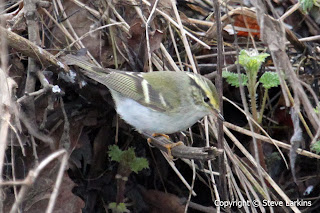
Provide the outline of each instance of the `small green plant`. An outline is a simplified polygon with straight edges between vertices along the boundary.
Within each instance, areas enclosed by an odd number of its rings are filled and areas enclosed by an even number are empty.
[[[262,122],[262,118],[268,94],[268,90],[273,87],[277,87],[280,83],[279,78],[277,73],[271,72],[265,72],[260,78],[257,82],[257,75],[260,68],[262,64],[269,55],[270,54],[264,53],[259,54],[256,50],[246,51],[248,50],[241,50],[239,56],[238,63],[243,66],[246,72],[245,74],[241,74],[241,80],[243,85],[247,87],[249,92],[251,103],[252,114],[254,119],[260,123]],[[238,75],[237,73],[232,73],[225,70],[222,75],[230,85],[238,87],[240,86]],[[260,110],[260,113],[257,112],[256,98],[256,90],[259,84],[260,82],[264,88],[264,94],[263,99]]]
[[[320,0],[299,0],[299,1],[304,12],[306,12],[310,11],[313,7],[314,6],[320,7]]]
[[[262,64],[268,56],[271,56],[267,53],[263,53],[259,54],[257,50],[253,49],[251,50],[241,50],[239,55],[239,59],[238,63],[244,67],[247,72],[250,72],[251,75],[257,74]],[[247,74],[248,76],[248,73]]]
[[[108,206],[108,210],[109,208],[112,212],[117,213],[121,213],[130,212],[126,207],[125,203],[118,203],[118,204],[115,202],[111,202]]]
[[[238,62],[245,70],[245,74],[241,74],[241,80],[242,84],[248,88],[250,99],[252,116],[255,121],[262,124],[262,120],[266,102],[268,95],[268,90],[272,87],[277,87],[280,83],[277,73],[269,72],[265,72],[260,78],[257,82],[258,71],[260,70],[262,64],[269,55],[270,54],[264,53],[259,54],[256,50],[251,50],[249,51],[245,50],[241,50],[239,55]],[[238,74],[224,71],[222,75],[226,80],[229,83],[234,86],[238,87],[240,86]],[[264,94],[260,109],[259,113],[256,101],[256,90],[260,82],[264,90]],[[266,169],[266,166],[262,147],[261,142],[257,143],[260,162],[263,168]],[[259,133],[259,129],[255,127],[254,131]],[[253,153],[253,150],[250,151]]]
[[[129,212],[124,202],[125,194],[125,189],[126,183],[131,173],[133,172],[137,173],[144,169],[149,167],[147,159],[138,157],[135,156],[134,148],[131,147],[124,151],[117,146],[113,145],[109,147],[108,154],[112,161],[115,161],[119,163],[116,176],[114,177],[117,181],[117,195],[115,203],[110,203],[108,207],[114,213],[118,213]]]
[[[311,150],[315,152],[317,153],[315,154],[319,154],[320,152],[320,140],[317,141],[311,145]]]
[[[109,149],[108,153],[112,161],[114,161],[118,162],[123,166],[127,167],[132,171],[136,173],[140,172],[141,170],[145,168],[149,168],[147,159],[138,157],[136,157],[134,150],[134,148],[128,148],[128,150],[122,151],[118,146],[114,145],[110,146],[109,145]]]

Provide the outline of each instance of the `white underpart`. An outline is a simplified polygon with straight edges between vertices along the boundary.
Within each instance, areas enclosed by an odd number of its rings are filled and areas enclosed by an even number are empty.
[[[200,109],[194,110],[186,109],[174,115],[168,115],[161,112],[156,111],[144,106],[133,100],[122,96],[118,92],[111,90],[113,96],[116,104],[116,109],[121,118],[141,132],[157,133],[168,134],[177,132],[185,130],[209,113],[210,112]]]

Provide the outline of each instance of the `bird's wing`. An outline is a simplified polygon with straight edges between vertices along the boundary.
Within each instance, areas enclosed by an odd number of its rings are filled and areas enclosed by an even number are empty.
[[[92,79],[119,93],[123,96],[132,99],[145,106],[157,111],[169,111],[180,106],[180,94],[181,90],[179,84],[180,83],[182,84],[186,82],[181,82],[181,78],[186,77],[180,73],[167,71],[161,71],[149,73],[143,73],[122,71],[105,68],[100,68],[90,63],[79,57],[71,55],[63,56],[65,62],[71,65],[76,65],[83,69],[83,74]]]
[[[116,91],[125,97],[130,98],[145,106],[157,111],[170,111],[175,107],[180,105],[180,96],[179,89],[176,84],[175,79],[169,78],[167,76],[169,72],[159,72],[147,73],[125,72],[111,72],[110,74],[102,77],[104,79],[100,79],[92,78],[94,79],[108,87],[108,88]]]

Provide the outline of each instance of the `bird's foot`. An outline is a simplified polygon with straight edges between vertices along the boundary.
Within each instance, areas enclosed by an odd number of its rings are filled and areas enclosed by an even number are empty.
[[[180,141],[173,143],[169,144],[165,144],[164,146],[167,150],[168,157],[172,160],[173,159],[172,152],[171,150],[173,150],[171,149],[177,146],[183,145],[185,144],[181,141]]]
[[[179,141],[179,142],[167,144],[163,145],[167,150],[168,157],[172,160],[173,159],[172,152],[171,150],[173,150],[171,149],[177,146],[185,144],[181,141]],[[164,134],[157,133],[153,133],[152,136],[153,137],[155,137],[162,136],[171,141],[169,136]],[[152,140],[153,139],[149,138],[148,137],[147,142],[150,144]]]

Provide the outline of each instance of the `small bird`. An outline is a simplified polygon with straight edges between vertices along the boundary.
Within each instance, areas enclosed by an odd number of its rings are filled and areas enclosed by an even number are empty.
[[[161,134],[169,134],[185,130],[193,125],[200,119],[207,115],[212,114],[216,115],[219,119],[223,120],[223,116],[220,113],[218,95],[214,84],[208,79],[198,74],[187,72],[162,71],[148,72],[135,72],[121,71],[105,68],[100,68],[76,56],[69,54],[63,58],[68,65],[76,65],[83,69],[82,72],[88,77],[106,86],[110,91],[115,103],[117,113],[129,124],[134,127],[137,131],[142,132]]]

